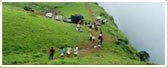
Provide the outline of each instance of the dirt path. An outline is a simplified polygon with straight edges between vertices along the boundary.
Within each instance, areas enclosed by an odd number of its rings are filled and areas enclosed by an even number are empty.
[[[91,22],[95,21],[94,20],[94,10],[93,12],[92,7],[89,6],[89,3],[85,3],[86,10],[87,8],[88,10],[88,15],[90,18]]]
[[[102,50],[98,48],[94,48],[94,47],[97,43],[98,42],[99,31],[95,31],[94,29],[92,32],[94,36],[96,37],[96,40],[95,41],[89,41],[89,37],[88,37],[88,39],[86,39],[80,44],[79,50],[80,52],[83,52],[78,55],[83,57],[83,56],[87,56],[88,54],[82,54],[86,52],[88,52],[88,53],[96,53]],[[94,11],[93,11],[91,6],[90,7],[88,3],[85,3],[85,6],[88,11],[88,14],[92,22],[94,21]],[[107,35],[103,34],[104,41],[109,41],[109,42],[112,41],[111,37],[108,36]],[[89,35],[88,35],[89,36]]]
[[[88,37],[88,39],[87,39],[82,42],[81,45],[80,45],[81,47],[79,47],[79,48],[81,51],[85,51],[85,50],[90,52],[95,52],[96,50],[93,48],[97,44],[98,40],[97,37],[98,37],[98,33],[94,31],[92,31],[93,32],[93,34],[96,37],[96,40],[95,41],[89,41],[89,37]],[[89,16],[92,23],[94,21],[94,13],[92,9],[92,7],[89,6],[89,3],[84,3],[85,7],[88,10],[88,15]],[[86,42],[89,42],[89,43],[86,43]],[[88,35],[89,36],[89,35]]]

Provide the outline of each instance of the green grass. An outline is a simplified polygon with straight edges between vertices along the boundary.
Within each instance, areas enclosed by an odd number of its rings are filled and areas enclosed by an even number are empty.
[[[119,37],[120,38],[129,42],[126,36],[116,27],[114,22],[106,12],[100,7],[94,3],[3,3],[3,57],[3,65],[145,65],[148,63],[140,61],[139,57],[136,55],[138,51],[134,48],[132,46],[130,43],[126,44],[122,41],[120,45],[115,44],[115,43]],[[38,13],[44,13],[48,11],[54,7],[59,7],[55,9],[59,14],[60,14],[67,17],[74,14],[80,14],[84,16],[86,21],[90,21],[91,20],[88,13],[88,8],[86,8],[86,4],[89,5],[94,13],[94,19],[101,14],[104,14],[103,19],[107,19],[109,21],[107,24],[103,25],[101,29],[106,36],[111,40],[103,42],[103,46],[101,50],[91,53],[93,52],[87,51],[85,52],[79,51],[79,56],[77,57],[59,57],[59,52],[60,52],[59,48],[68,46],[68,45],[72,47],[76,46],[76,45],[80,47],[84,40],[86,44],[89,43],[88,39],[89,35],[88,28],[84,26],[81,27],[84,28],[84,32],[77,32],[75,29],[76,25],[74,24],[67,23],[53,20],[54,19],[49,19],[43,16],[36,15],[37,12]],[[48,52],[51,46],[52,46],[56,49],[56,53],[54,56],[55,59],[53,61],[49,61],[48,58]],[[23,8],[25,6],[31,6],[34,10],[35,8],[35,13],[32,13],[24,11]]]

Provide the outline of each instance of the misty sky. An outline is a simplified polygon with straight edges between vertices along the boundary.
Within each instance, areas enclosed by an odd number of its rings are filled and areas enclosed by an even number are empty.
[[[165,6],[164,2],[110,2],[100,2],[99,5],[103,7],[108,13],[114,17],[115,21],[115,22],[118,26],[125,34],[134,46],[136,48],[140,51],[143,50],[147,51],[150,55],[151,56],[150,60],[153,62],[160,64],[165,64],[165,27]]]

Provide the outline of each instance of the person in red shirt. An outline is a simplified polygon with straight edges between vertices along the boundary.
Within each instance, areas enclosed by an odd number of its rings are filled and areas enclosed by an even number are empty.
[[[50,53],[49,57],[49,60],[53,60],[53,58],[55,51],[53,47],[52,46],[49,52]]]

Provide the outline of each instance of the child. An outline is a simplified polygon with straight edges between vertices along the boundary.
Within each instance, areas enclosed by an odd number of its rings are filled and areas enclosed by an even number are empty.
[[[74,56],[77,56],[78,52],[78,48],[77,45],[74,49]]]

